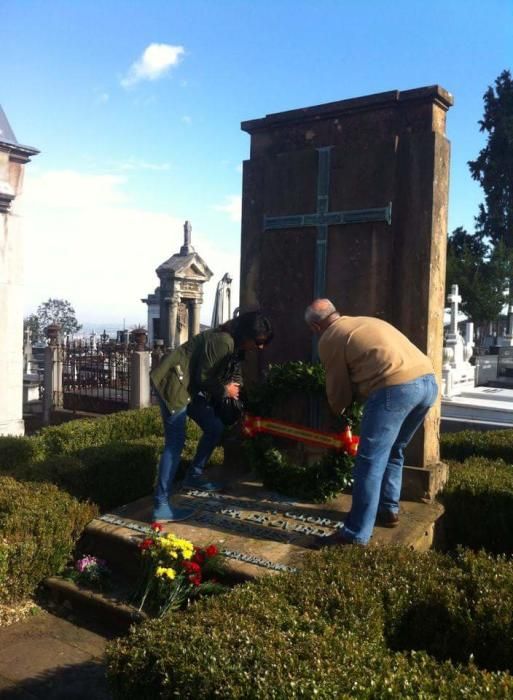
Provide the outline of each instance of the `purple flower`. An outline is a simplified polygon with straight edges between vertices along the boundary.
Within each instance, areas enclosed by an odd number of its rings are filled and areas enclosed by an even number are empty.
[[[106,562],[103,560],[91,555],[86,555],[79,559],[75,563],[75,568],[79,573],[83,573],[87,570],[92,569],[98,569],[102,570],[106,569]]]

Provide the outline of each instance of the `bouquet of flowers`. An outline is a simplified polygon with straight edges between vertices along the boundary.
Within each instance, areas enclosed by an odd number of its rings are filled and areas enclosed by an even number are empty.
[[[224,559],[215,544],[204,548],[193,545],[190,541],[176,537],[173,533],[164,534],[162,526],[154,522],[151,526],[152,533],[138,545],[143,555],[144,566],[142,580],[135,594],[135,600],[141,611],[144,607],[160,616],[169,610],[176,610],[185,606],[194,598],[204,594],[211,594],[224,591],[226,587],[217,581],[225,575]]]
[[[105,561],[92,555],[85,555],[76,560],[72,568],[68,569],[67,577],[77,583],[102,589],[101,588],[105,587],[106,582],[111,573]]]

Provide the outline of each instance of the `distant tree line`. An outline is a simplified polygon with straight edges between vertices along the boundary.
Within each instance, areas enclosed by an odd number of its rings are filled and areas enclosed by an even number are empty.
[[[497,327],[499,316],[506,303],[511,311],[513,296],[513,80],[510,70],[504,70],[484,94],[484,115],[479,123],[481,132],[487,133],[487,142],[475,160],[468,163],[472,178],[482,185],[484,200],[475,219],[475,230],[471,233],[461,227],[456,228],[449,236],[448,244],[446,285],[449,290],[451,284],[458,284],[462,298],[462,309],[478,328],[494,323]]]

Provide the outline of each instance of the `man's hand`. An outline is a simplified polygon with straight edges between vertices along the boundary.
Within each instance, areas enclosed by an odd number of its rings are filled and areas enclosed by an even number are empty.
[[[233,382],[226,385],[225,386],[225,396],[234,399],[238,399],[239,397],[240,384]]]

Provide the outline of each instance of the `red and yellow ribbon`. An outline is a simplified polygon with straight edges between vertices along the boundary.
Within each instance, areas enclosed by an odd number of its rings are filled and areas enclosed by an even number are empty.
[[[243,424],[243,430],[249,438],[259,433],[265,433],[325,448],[344,451],[351,456],[356,456],[359,440],[359,436],[353,436],[349,426],[341,433],[330,433],[275,419],[258,417],[246,414]]]

